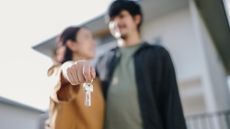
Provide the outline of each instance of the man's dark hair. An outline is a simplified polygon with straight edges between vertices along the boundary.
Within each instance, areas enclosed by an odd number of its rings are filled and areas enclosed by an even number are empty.
[[[114,3],[113,1],[109,7],[107,17],[110,19],[118,15],[124,10],[128,11],[132,17],[137,16],[135,15],[139,15],[141,16],[141,20],[139,26],[138,24],[138,28],[139,32],[143,21],[143,14],[140,6],[137,2],[130,0],[115,0]]]

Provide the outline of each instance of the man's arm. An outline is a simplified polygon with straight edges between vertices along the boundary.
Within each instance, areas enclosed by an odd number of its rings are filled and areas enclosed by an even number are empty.
[[[186,125],[182,107],[178,89],[178,87],[175,72],[173,64],[170,56],[167,50],[163,49],[162,54],[162,65],[163,63],[162,72],[162,83],[160,97],[160,107],[159,109],[162,117],[163,125],[165,128],[166,129],[186,129]]]

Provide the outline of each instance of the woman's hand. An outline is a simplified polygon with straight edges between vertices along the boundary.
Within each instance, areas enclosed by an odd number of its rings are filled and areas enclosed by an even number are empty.
[[[95,78],[96,74],[94,67],[91,65],[89,61],[81,60],[74,62],[67,62],[62,65],[62,73],[65,79],[72,85],[78,85],[82,83],[89,82],[90,82]]]

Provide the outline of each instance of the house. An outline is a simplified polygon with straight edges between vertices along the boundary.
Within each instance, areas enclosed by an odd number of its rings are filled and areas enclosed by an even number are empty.
[[[44,111],[19,103],[2,97],[0,97],[0,129],[37,129],[38,127],[38,123],[40,116],[40,115],[44,114]]]

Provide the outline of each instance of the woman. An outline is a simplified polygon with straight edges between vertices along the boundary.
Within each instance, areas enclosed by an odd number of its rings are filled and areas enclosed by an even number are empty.
[[[50,98],[49,118],[46,127],[50,129],[102,129],[103,125],[104,117],[104,103],[99,83],[97,80],[94,80],[92,84],[93,84],[94,88],[92,95],[92,103],[91,107],[85,107],[84,102],[85,94],[82,85],[72,85],[64,79],[62,71],[65,66],[69,63],[73,63],[78,60],[89,60],[94,58],[95,54],[95,49],[96,45],[92,35],[88,29],[81,27],[70,27],[65,29],[60,36],[61,45],[58,45],[58,48],[56,52],[56,57],[55,61],[58,63],[51,67],[48,71],[48,75],[56,78],[56,84],[54,90]],[[92,72],[91,76],[95,76]]]

